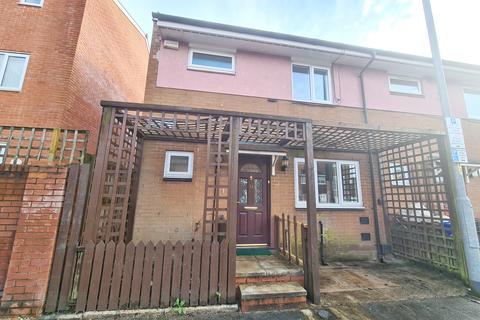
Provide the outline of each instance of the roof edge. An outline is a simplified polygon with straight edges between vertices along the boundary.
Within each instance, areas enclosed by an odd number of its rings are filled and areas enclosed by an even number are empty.
[[[356,51],[365,54],[371,54],[374,52],[378,55],[383,55],[389,57],[415,61],[425,63],[432,63],[432,58],[429,57],[391,51],[336,42],[288,34],[243,27],[189,18],[165,14],[157,12],[152,12],[152,17],[157,20],[182,24],[231,32],[264,37],[280,40],[284,40],[335,48],[336,49]],[[480,72],[480,65],[448,60],[442,60],[445,66],[470,70],[474,69]]]

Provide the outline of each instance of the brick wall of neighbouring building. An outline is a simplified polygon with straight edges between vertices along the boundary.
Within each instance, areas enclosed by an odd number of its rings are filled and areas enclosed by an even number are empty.
[[[39,314],[43,308],[45,300],[57,233],[59,220],[62,209],[67,172],[66,168],[54,168],[31,167],[25,177],[25,185],[12,248],[0,309],[3,314],[16,315],[32,315]]]
[[[201,239],[205,180],[205,165],[206,145],[202,144],[175,142],[146,141],[143,150],[140,181],[135,218],[133,240],[138,241],[180,240]],[[326,159],[355,160],[360,161],[360,168],[363,202],[365,208],[357,210],[320,210],[317,218],[324,223],[326,238],[326,255],[328,259],[375,259],[375,237],[370,178],[370,172],[366,155],[346,153],[328,153],[316,152],[314,157]],[[306,211],[301,209],[295,209],[294,194],[294,178],[293,157],[302,156],[302,152],[291,152],[289,156],[290,160],[290,167],[284,172],[280,170],[280,163],[277,163],[276,174],[271,180],[271,215],[289,214],[297,216],[299,222],[306,222]],[[163,177],[165,154],[166,150],[187,151],[194,151],[194,159],[193,178],[191,182],[179,181],[164,181]],[[379,212],[382,244],[386,242],[381,206]],[[371,233],[371,241],[361,241],[361,233]],[[370,224],[360,224],[359,217],[369,217]],[[380,195],[379,188],[376,196]]]
[[[17,226],[18,219],[22,205],[22,201],[24,196],[24,190],[26,181],[26,177],[24,173],[6,173],[0,172],[0,290],[3,290],[4,286],[11,254]]]
[[[33,127],[59,127],[71,129],[86,129],[91,131],[88,152],[95,153],[98,126],[101,113],[100,100],[105,99],[143,102],[148,53],[148,48],[144,36],[123,12],[115,0],[79,0],[75,1],[49,0],[41,7],[21,5],[18,1],[0,1],[0,51],[10,51],[30,54],[30,58],[23,87],[21,92],[0,91],[0,125],[9,125]]]

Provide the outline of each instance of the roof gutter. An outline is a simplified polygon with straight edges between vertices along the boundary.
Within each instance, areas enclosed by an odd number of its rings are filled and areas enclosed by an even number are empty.
[[[288,35],[252,30],[248,33],[237,31],[219,29],[215,28],[213,23],[207,23],[203,26],[194,25],[183,22],[164,20],[159,17],[156,21],[157,26],[161,28],[201,34],[239,40],[255,42],[288,47],[306,50],[337,54],[361,58],[370,58],[372,50],[376,52],[376,60],[393,63],[397,63],[433,69],[433,64],[428,59],[424,57],[373,49],[371,48],[318,41],[314,42],[315,39],[311,39]],[[445,68],[449,70],[454,71],[477,75],[480,74],[480,67],[475,65],[470,65],[446,61]],[[269,34],[275,34],[279,37],[273,37]],[[251,34],[255,31],[258,34]],[[279,36],[286,36],[283,39]]]

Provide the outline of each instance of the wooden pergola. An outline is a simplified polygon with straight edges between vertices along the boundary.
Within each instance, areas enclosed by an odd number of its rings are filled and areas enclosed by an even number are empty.
[[[350,126],[346,127],[319,123],[307,119],[194,108],[102,101],[103,114],[98,144],[96,161],[92,181],[83,241],[131,241],[143,145],[144,140],[156,140],[186,142],[199,142],[207,144],[207,158],[203,228],[203,239],[227,239],[236,244],[236,216],[238,192],[238,165],[239,149],[242,144],[249,145],[277,146],[304,150],[307,187],[307,218],[308,230],[307,239],[308,271],[305,275],[305,286],[311,300],[315,303],[320,301],[319,282],[319,259],[314,170],[314,150],[374,153],[413,143],[438,137],[433,134],[417,132],[400,132]],[[235,270],[235,261],[229,261],[229,271]],[[377,203],[373,200],[375,213]]]

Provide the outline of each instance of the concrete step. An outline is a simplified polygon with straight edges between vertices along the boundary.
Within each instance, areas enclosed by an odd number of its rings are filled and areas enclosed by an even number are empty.
[[[300,308],[306,306],[306,299],[307,291],[297,282],[281,282],[277,283],[259,283],[243,284],[239,285],[240,299],[240,305],[242,312],[265,310],[284,308]]]

